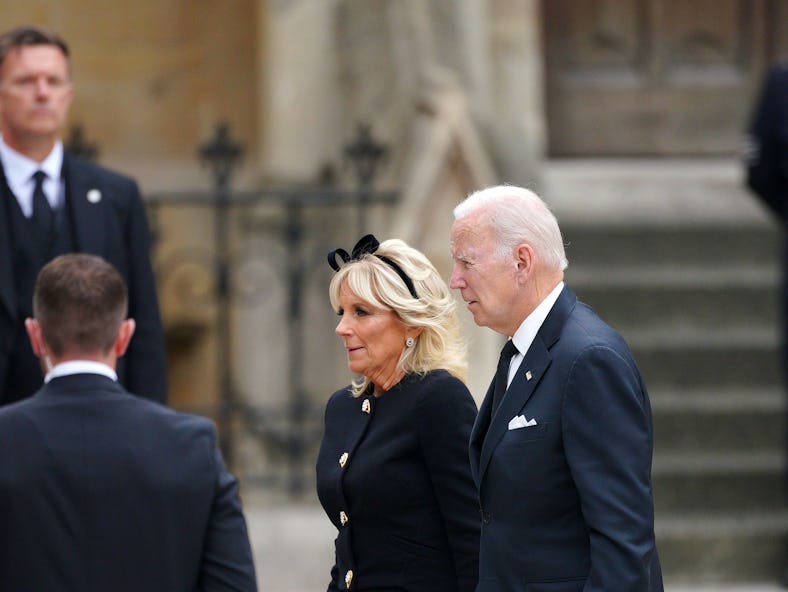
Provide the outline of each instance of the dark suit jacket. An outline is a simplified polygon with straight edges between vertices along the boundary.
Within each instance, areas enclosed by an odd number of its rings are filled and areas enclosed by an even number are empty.
[[[77,251],[101,256],[115,266],[126,280],[129,292],[129,316],[136,321],[136,331],[126,354],[118,363],[119,380],[129,391],[165,403],[167,389],[163,332],[160,317],[154,277],[149,257],[150,239],[146,216],[137,185],[132,179],[66,153],[63,165],[68,206],[71,211],[72,229]],[[0,385],[4,384],[5,375],[14,333],[18,328],[17,301],[12,265],[9,225],[6,215],[6,208],[0,207]],[[101,199],[93,204],[87,197],[97,195],[93,190],[99,190]],[[4,172],[0,166],[0,186],[5,186]],[[9,393],[8,397],[18,398],[17,394]],[[4,394],[0,393],[1,405]]]
[[[99,592],[189,592],[193,590],[256,590],[252,556],[234,477],[228,472],[216,448],[216,432],[210,420],[178,412],[127,393],[115,381],[96,374],[78,374],[54,379],[32,397],[0,409],[0,592],[62,591]]]
[[[317,488],[321,504],[339,532],[335,543],[336,561],[328,590],[346,590],[347,571],[354,572],[350,590],[385,592],[471,592],[476,584],[478,565],[479,514],[467,456],[467,443],[476,413],[476,405],[464,384],[442,369],[420,378],[411,374],[377,399],[370,394],[355,399],[346,388],[334,393],[326,407],[325,432],[317,463]]]
[[[747,185],[785,228],[788,217],[788,64],[781,64],[772,68],[766,75],[760,95],[756,103],[750,129],[751,148],[746,155],[746,173]],[[782,309],[782,343],[781,350],[784,379],[788,378],[788,317],[788,233],[783,232],[782,259],[782,280],[780,301]]]
[[[653,500],[650,475],[652,454],[652,420],[648,395],[635,362],[623,339],[565,287],[529,348],[491,424],[490,419],[492,385],[485,398],[471,436],[470,451],[472,475],[479,491],[482,510],[479,592],[651,592],[663,590],[655,543]],[[509,420],[520,415],[537,422],[534,426],[508,430]]]
[[[751,149],[747,155],[747,182],[749,187],[783,223],[786,218],[788,203],[788,64],[781,64],[771,69],[766,76],[760,96],[756,104],[750,130]]]

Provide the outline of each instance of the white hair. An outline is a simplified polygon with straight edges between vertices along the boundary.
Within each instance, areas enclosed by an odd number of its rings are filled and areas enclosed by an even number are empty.
[[[455,221],[479,212],[490,225],[493,231],[497,257],[509,258],[517,244],[526,243],[532,246],[539,259],[544,265],[557,270],[564,270],[568,265],[561,233],[556,219],[545,202],[533,191],[512,185],[499,185],[475,191],[453,209]]]

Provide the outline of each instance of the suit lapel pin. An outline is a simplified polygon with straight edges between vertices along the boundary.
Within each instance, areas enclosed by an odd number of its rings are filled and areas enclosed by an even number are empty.
[[[100,190],[96,189],[90,189],[86,195],[87,199],[90,203],[95,204],[101,201],[102,197]]]
[[[364,413],[369,414],[371,413],[371,408],[369,399],[364,399],[363,403],[361,408]]]
[[[530,381],[532,378],[532,373],[530,370],[526,372],[525,376],[527,381]]]

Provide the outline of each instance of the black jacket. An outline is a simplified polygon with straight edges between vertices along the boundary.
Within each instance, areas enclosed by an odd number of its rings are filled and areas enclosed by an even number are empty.
[[[232,591],[256,591],[253,561],[236,479],[229,473],[216,447],[216,430],[208,419],[181,413],[125,392],[115,381],[97,374],[77,374],[54,379],[33,396],[0,409],[0,552],[0,592],[43,591],[121,592]]]
[[[119,360],[117,369],[120,382],[132,393],[161,402],[166,402],[167,382],[164,340],[154,276],[149,255],[150,237],[146,215],[137,184],[130,178],[65,152],[63,165],[67,206],[70,212],[76,251],[101,256],[117,268],[127,283],[129,299],[128,316],[136,321],[135,334],[124,357]],[[9,225],[6,215],[7,208],[0,207],[0,405],[31,395],[35,388],[25,393],[8,393],[2,392],[14,343],[30,348],[26,339],[15,339],[17,331],[24,331],[18,312],[16,281],[13,275]],[[0,186],[6,187],[4,172],[0,166]],[[15,199],[12,195],[4,194],[1,199]],[[37,374],[35,384],[40,385],[42,381]]]
[[[750,145],[747,154],[747,184],[781,221],[785,221],[788,198],[788,65],[784,64],[773,67],[766,76],[762,91],[756,106],[750,130]]]
[[[464,384],[442,369],[422,377],[409,376],[378,398],[370,395],[354,398],[347,387],[335,393],[328,402],[325,417],[325,432],[317,463],[317,490],[323,507],[339,532],[335,542],[336,562],[331,572],[330,590],[350,590],[426,592],[471,592],[476,586],[478,568],[479,514],[467,453],[467,444],[476,413],[476,405]]]

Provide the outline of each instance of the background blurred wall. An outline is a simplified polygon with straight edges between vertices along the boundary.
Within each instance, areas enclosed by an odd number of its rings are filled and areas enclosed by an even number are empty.
[[[70,121],[83,124],[89,140],[100,145],[102,162],[136,175],[143,189],[149,191],[196,183],[195,146],[211,132],[217,119],[227,119],[243,142],[256,151],[260,97],[258,79],[259,6],[257,0],[143,1],[127,4],[115,4],[91,0],[34,0],[27,2],[0,1],[0,19],[6,28],[27,22],[46,25],[62,34],[71,47],[76,94]]]

